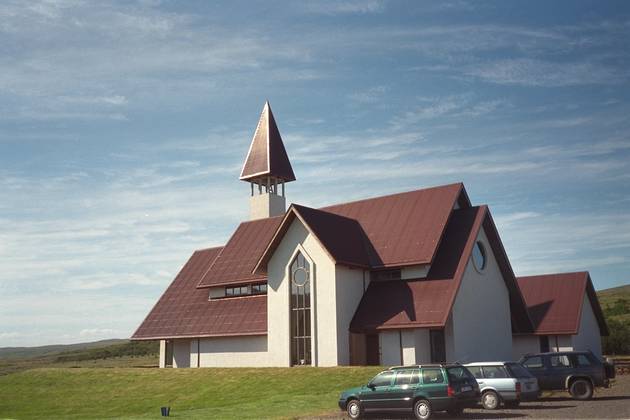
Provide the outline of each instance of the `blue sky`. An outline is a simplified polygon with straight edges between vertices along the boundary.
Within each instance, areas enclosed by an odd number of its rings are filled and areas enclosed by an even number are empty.
[[[474,204],[489,204],[517,275],[589,269],[597,290],[630,282],[630,4],[626,2],[474,2],[462,1],[216,2],[100,2],[56,0],[26,2],[9,0],[0,3],[0,291],[0,346],[35,345],[130,336],[194,249],[224,244],[239,221],[248,218],[248,186],[237,178],[265,99],[270,101],[298,180],[287,186],[288,200],[314,206],[449,183],[463,181]]]

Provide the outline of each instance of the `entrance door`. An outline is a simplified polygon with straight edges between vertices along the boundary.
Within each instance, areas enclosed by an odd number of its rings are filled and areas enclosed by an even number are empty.
[[[444,330],[440,329],[441,330],[430,330],[431,361],[433,363],[442,363],[446,362],[445,341]]]
[[[378,334],[368,334],[365,336],[366,342],[366,364],[369,365],[376,366],[380,364],[379,345],[379,338]]]

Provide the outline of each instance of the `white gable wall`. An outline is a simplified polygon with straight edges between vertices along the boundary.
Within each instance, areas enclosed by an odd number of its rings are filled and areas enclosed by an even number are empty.
[[[513,340],[513,360],[518,361],[523,355],[530,353],[536,353],[540,352],[540,340],[539,336],[528,334],[524,335],[514,335]]]
[[[290,366],[290,340],[289,295],[290,295],[288,266],[299,247],[311,265],[312,316],[311,329],[313,347],[312,354],[313,364],[319,366],[334,366],[338,364],[338,345],[337,328],[336,285],[335,279],[336,273],[335,264],[314,236],[309,233],[298,219],[294,219],[268,263],[268,359],[270,366]]]
[[[267,354],[267,336],[257,336],[223,337],[194,339],[190,341],[190,367],[253,367],[268,366]]]
[[[452,331],[449,331],[448,322],[446,330],[447,358],[451,361],[469,362],[495,360],[509,360],[512,356],[512,338],[509,297],[508,290],[489,242],[485,233],[481,228],[477,239],[483,243],[487,256],[486,268],[480,274],[475,268],[471,258],[468,262],[452,310]]]
[[[573,350],[591,350],[596,355],[600,357],[602,354],[600,330],[588,296],[585,294],[583,303],[581,316],[578,333],[572,337]]]
[[[343,266],[338,265],[335,270],[336,294],[336,308],[335,308],[337,320],[337,365],[350,365],[350,334],[349,329],[351,321],[362,297],[365,290],[369,284],[369,273],[361,269],[353,269]],[[320,307],[323,302],[320,301]]]

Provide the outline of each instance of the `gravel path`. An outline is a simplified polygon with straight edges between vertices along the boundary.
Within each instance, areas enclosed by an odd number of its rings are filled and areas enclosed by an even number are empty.
[[[552,397],[544,398],[534,402],[524,403],[517,409],[501,409],[494,411],[479,409],[467,409],[459,419],[490,419],[545,418],[564,419],[600,419],[605,418],[630,419],[630,375],[617,376],[612,388],[606,389],[597,389],[594,398],[589,401],[574,401],[565,393],[555,393]],[[344,419],[342,412],[338,411],[327,416],[319,417],[317,419],[336,420]],[[384,418],[399,419],[409,418],[404,416],[397,416],[367,415],[367,419],[380,419]],[[437,420],[450,418],[444,413],[436,413],[432,418]]]

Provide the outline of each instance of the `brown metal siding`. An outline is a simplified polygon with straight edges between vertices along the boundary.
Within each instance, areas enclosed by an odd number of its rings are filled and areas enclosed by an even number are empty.
[[[392,281],[372,282],[362,299],[351,323],[351,331],[360,332],[396,328],[429,327],[444,327],[459,288],[465,266],[469,258],[471,250],[470,242],[475,239],[486,213],[483,207],[454,210],[445,232],[434,261],[426,279],[407,281]]]
[[[454,206],[463,188],[462,183],[431,188],[325,207],[322,210],[357,220],[368,238],[374,253],[371,263],[372,268],[414,264],[426,264],[431,262],[439,244],[442,233]]]
[[[566,273],[519,277],[518,283],[528,308],[529,315],[534,324],[536,334],[574,334],[578,332],[585,293],[588,293],[589,300],[599,324],[601,334],[606,335],[608,330],[588,272],[577,272],[573,273]]]
[[[294,181],[295,177],[278,128],[271,110],[267,102],[264,108],[260,118],[245,162],[240,177],[241,180],[252,180],[260,177],[267,176],[278,178],[287,182]]]
[[[208,301],[208,289],[197,289],[196,286],[201,276],[212,263],[222,248],[212,248],[193,252],[191,257],[134,334],[131,339],[154,339],[184,337],[244,335],[252,335],[265,334],[267,329],[267,301],[265,295],[239,298],[220,299]]]
[[[208,269],[200,278],[198,287],[204,287],[252,282],[267,278],[263,274],[252,274],[257,263],[281,221],[283,217],[279,216],[271,218],[255,220],[241,223],[212,265]]]

